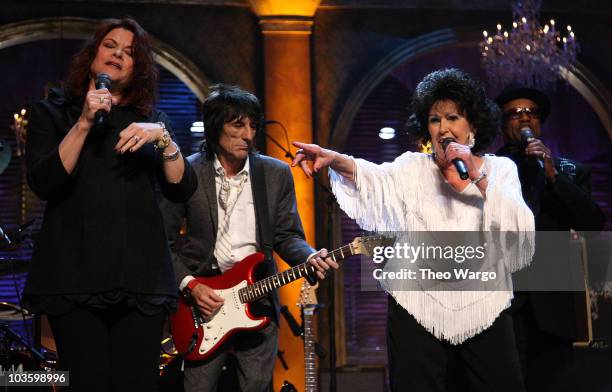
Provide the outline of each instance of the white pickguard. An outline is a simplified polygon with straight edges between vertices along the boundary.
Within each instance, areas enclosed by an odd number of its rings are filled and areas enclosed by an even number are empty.
[[[225,299],[224,303],[216,314],[204,324],[203,329],[204,337],[199,348],[199,354],[204,355],[226,335],[232,330],[239,328],[253,328],[261,325],[264,321],[253,320],[247,316],[246,309],[246,305],[240,301],[238,294],[239,289],[247,286],[247,281],[245,280],[232,288],[221,290],[215,290],[216,294]]]

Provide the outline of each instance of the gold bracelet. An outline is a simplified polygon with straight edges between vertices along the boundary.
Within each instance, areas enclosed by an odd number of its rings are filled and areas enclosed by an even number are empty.
[[[169,133],[166,128],[165,124],[162,122],[157,122],[156,124],[160,126],[162,129],[162,134],[155,145],[155,146],[158,150],[162,150],[162,151],[169,146],[172,141],[171,137]]]

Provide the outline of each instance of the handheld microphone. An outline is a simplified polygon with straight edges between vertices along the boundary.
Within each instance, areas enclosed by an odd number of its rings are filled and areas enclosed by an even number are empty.
[[[524,147],[525,149],[529,143],[529,139],[534,139],[535,137],[533,134],[532,130],[528,127],[522,127],[520,131],[521,141]],[[542,159],[534,157],[530,157],[536,160],[541,168],[545,167],[544,166],[544,163]]]
[[[111,86],[111,81],[109,75],[103,73],[99,73],[96,77],[95,85],[96,89],[103,89],[105,88],[110,90]],[[94,120],[94,126],[100,126],[104,125],[107,116],[107,112],[101,109],[96,112]]]
[[[530,139],[535,138],[532,131],[529,127],[522,127],[520,131],[521,142],[526,146],[528,144],[529,140]]]
[[[462,180],[467,180],[469,177],[467,169],[465,163],[462,159],[458,158],[456,158],[452,160],[452,161],[459,175]],[[451,142],[455,142],[456,141],[452,138],[445,138],[440,141],[440,143],[444,149],[445,151]]]

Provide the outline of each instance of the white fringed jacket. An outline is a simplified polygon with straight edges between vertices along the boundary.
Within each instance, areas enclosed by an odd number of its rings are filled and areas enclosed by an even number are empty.
[[[403,291],[392,291],[388,292],[423,326],[439,339],[458,344],[488,328],[502,311],[508,307],[513,296],[510,273],[527,266],[530,262],[534,252],[534,217],[522,198],[521,188],[515,164],[508,158],[485,155],[483,159],[488,181],[485,198],[474,184],[470,184],[462,192],[458,192],[447,183],[440,170],[430,155],[420,153],[406,152],[392,162],[379,165],[360,159],[355,159],[355,182],[349,181],[330,169],[330,179],[333,191],[341,208],[365,230],[376,231],[412,232],[417,231],[487,231],[516,232],[521,237],[514,252],[505,252],[503,259],[495,262],[504,263],[506,289],[490,291]]]

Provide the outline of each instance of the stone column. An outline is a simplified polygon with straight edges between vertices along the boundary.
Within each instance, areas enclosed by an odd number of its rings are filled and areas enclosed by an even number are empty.
[[[312,115],[311,56],[311,34],[314,15],[320,0],[250,0],[252,8],[259,18],[263,39],[264,73],[264,102],[266,119],[280,121],[287,129],[289,141],[301,141],[309,143],[313,141]],[[279,390],[284,380],[289,380],[300,391],[304,390],[303,347],[302,340],[293,336],[288,328],[282,327],[280,333],[279,349],[285,352],[285,358],[291,368],[287,372],[277,363],[274,379],[274,390]],[[297,198],[298,209],[304,228],[307,241],[314,246],[315,242],[315,211],[314,184],[312,179],[307,179],[299,168],[293,168],[293,173]],[[300,319],[299,309],[295,305],[298,299],[302,281],[287,286],[280,290],[281,302],[289,307],[296,320]],[[283,151],[267,138],[266,154],[288,162]],[[282,128],[277,125],[269,125],[267,129],[269,134],[284,145],[286,138]],[[279,260],[279,269],[283,270],[289,267],[283,262]],[[295,148],[290,149],[295,152]]]

